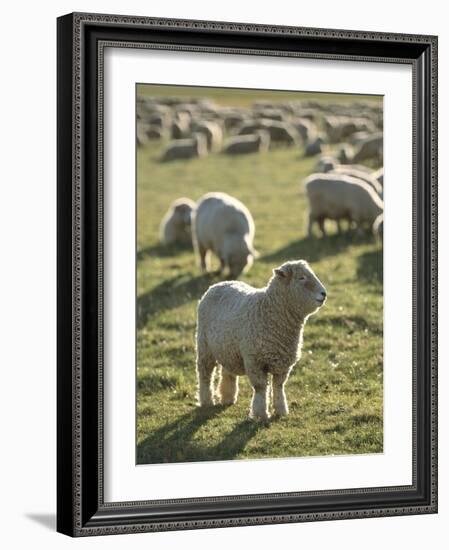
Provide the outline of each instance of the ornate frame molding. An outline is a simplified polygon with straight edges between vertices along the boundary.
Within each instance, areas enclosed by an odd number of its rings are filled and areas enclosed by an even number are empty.
[[[58,111],[59,117],[58,132],[58,215],[58,324],[66,322],[58,335],[58,475],[58,531],[75,536],[81,536],[167,530],[204,528],[428,513],[437,512],[437,38],[433,36],[276,26],[79,13],[61,17],[58,22]],[[427,362],[428,432],[423,437],[427,442],[426,499],[408,504],[393,504],[325,511],[321,510],[288,513],[240,514],[236,508],[235,517],[176,519],[153,520],[148,510],[155,505],[187,506],[194,504],[231,503],[255,501],[254,495],[234,497],[115,503],[104,503],[102,472],[103,413],[102,406],[103,380],[102,376],[103,346],[102,337],[103,283],[102,245],[103,241],[103,151],[102,147],[103,113],[103,53],[106,46],[256,55],[287,56],[394,63],[409,63],[413,66],[414,146],[413,160],[414,210],[413,232],[414,236],[413,270],[414,278],[414,469],[413,486],[340,491],[256,495],[261,500],[291,497],[341,497],[373,494],[380,492],[405,495],[423,489],[421,462],[417,461],[418,445],[416,418],[417,384],[422,382],[417,373],[418,351],[424,352]],[[241,40],[262,36],[268,46],[277,37],[300,39],[306,44],[312,44],[311,40],[336,41],[343,47],[346,41],[365,53],[359,54],[348,51],[337,54],[321,51],[285,49],[278,47],[231,47],[206,44],[211,32],[218,41],[221,35],[232,36]],[[96,154],[91,162],[96,181],[96,211],[95,228],[85,214],[87,172],[86,152],[86,94],[92,93],[92,70],[96,75],[96,104],[97,120],[93,122],[97,137]],[[95,289],[98,329],[96,347],[96,388],[93,378],[89,378],[90,396],[86,396],[86,361],[85,326],[90,320],[85,317],[86,287]],[[121,32],[184,31],[198,37],[201,32],[205,44],[197,45],[119,39]],[[86,467],[86,452],[91,450],[91,436],[87,439],[83,419],[84,410],[90,406],[98,414],[95,472],[92,464]],[[83,240],[86,231],[93,232],[97,242],[95,279],[86,270],[92,263]],[[90,51],[86,32],[92,29],[106,30],[115,38],[95,39],[96,51]],[[428,326],[424,326],[423,343],[417,340],[416,312],[424,308],[428,315]],[[383,43],[387,52],[393,44],[400,45],[400,55],[367,54],[366,50]],[[429,264],[424,265],[422,249],[418,247],[418,239],[429,244],[426,256]],[[95,489],[87,490],[86,480],[97,482]],[[68,140],[66,130],[69,119],[73,130]],[[416,275],[420,269],[425,279],[421,282]],[[70,57],[71,67],[63,67]],[[70,256],[64,249],[70,246]]]

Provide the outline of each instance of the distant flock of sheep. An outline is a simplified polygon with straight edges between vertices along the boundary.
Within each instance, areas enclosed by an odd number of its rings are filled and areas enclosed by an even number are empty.
[[[319,154],[323,143],[342,143],[336,156],[323,155],[316,161],[315,172],[303,181],[309,204],[308,234],[312,236],[315,222],[325,237],[325,220],[334,220],[340,233],[342,220],[359,231],[368,229],[381,238],[383,229],[383,169],[373,170],[359,163],[373,157],[378,165],[382,163],[382,111],[368,104],[334,105],[256,102],[251,109],[218,107],[206,100],[179,101],[174,98],[141,99],[138,104],[138,139],[170,138],[161,160],[200,157],[213,152],[240,154],[268,151],[274,145],[295,146],[302,142],[306,155]],[[247,375],[253,388],[250,417],[265,420],[269,419],[268,374],[271,378],[273,412],[279,416],[289,414],[284,386],[293,367],[300,357],[303,329],[307,318],[323,305],[327,297],[325,288],[304,260],[287,262],[276,268],[266,287],[258,289],[236,280],[222,282],[211,286],[199,302],[197,329],[197,368],[199,405],[206,406],[214,405],[213,373],[218,364],[221,368],[216,397],[223,406],[235,403],[238,392],[238,376]],[[192,242],[202,271],[210,270],[209,253],[214,253],[220,263],[220,273],[227,271],[230,279],[236,279],[251,266],[258,254],[254,247],[255,224],[249,209],[236,198],[224,193],[214,192],[205,195],[196,203],[186,198],[176,199],[161,222],[160,237],[163,244]]]
[[[161,139],[168,143],[159,160],[164,161],[203,157],[211,153],[222,153],[230,155],[261,153],[280,146],[289,147],[303,146],[305,155],[310,156],[320,154],[326,144],[341,144],[337,156],[340,163],[359,163],[371,158],[382,164],[383,153],[382,110],[379,106],[364,102],[345,104],[308,101],[291,101],[277,102],[257,101],[249,108],[220,106],[207,99],[164,97],[159,98],[139,96],[137,100],[137,142],[140,146],[153,139]]]

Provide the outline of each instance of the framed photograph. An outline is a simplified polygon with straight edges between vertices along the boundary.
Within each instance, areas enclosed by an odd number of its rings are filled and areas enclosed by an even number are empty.
[[[437,512],[437,37],[428,36],[76,13],[58,18],[58,532],[80,536],[430,513]]]

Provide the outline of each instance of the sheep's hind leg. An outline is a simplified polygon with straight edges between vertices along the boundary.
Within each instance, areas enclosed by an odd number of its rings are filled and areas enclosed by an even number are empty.
[[[200,267],[202,272],[207,272],[208,270],[208,251],[205,247],[200,244],[198,244],[198,250],[200,261]]]
[[[212,406],[214,405],[213,394],[213,374],[216,364],[215,360],[211,355],[208,350],[202,349],[200,345],[198,348],[197,363],[198,393],[198,398],[199,406],[203,407]]]
[[[253,394],[250,411],[250,417],[256,419],[267,421],[269,418],[267,403],[267,395],[268,379],[267,372],[265,371],[259,366],[251,362],[245,362],[245,370],[248,377],[253,388]]]
[[[222,405],[230,405],[234,404],[237,400],[238,394],[238,377],[228,372],[222,368],[220,380],[218,388],[218,392],[220,397],[220,401]]]
[[[288,371],[287,373],[277,374],[273,374],[272,386],[273,388],[273,407],[274,411],[277,416],[285,416],[289,414],[288,406],[285,393],[285,384],[288,378]]]
[[[324,217],[320,217],[318,220],[318,224],[323,237],[327,236],[326,235],[325,224],[325,219]]]

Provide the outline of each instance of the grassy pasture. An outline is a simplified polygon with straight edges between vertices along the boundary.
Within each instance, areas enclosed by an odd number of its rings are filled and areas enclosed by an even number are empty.
[[[214,154],[203,159],[158,163],[164,144],[152,141],[137,152],[137,463],[149,463],[375,453],[383,451],[383,346],[382,249],[373,239],[357,237],[349,232],[339,237],[329,222],[329,236],[323,239],[306,237],[307,201],[300,181],[312,172],[316,159],[303,157],[302,149],[280,148],[265,154],[236,157]],[[163,248],[158,243],[159,223],[169,204],[178,197],[187,196],[196,200],[208,191],[224,191],[242,200],[252,212],[256,226],[255,245],[261,256],[241,279],[255,286],[265,286],[274,267],[289,259],[307,259],[328,290],[328,303],[306,324],[302,358],[292,373],[286,387],[291,414],[286,418],[271,421],[268,426],[247,420],[251,391],[247,378],[240,378],[239,402],[231,407],[202,411],[196,407],[195,347],[196,305],[203,292],[219,279],[211,275],[201,275],[191,248]],[[259,93],[233,95],[223,90],[212,92],[189,88],[184,95],[201,95],[227,105],[248,105],[255,99],[276,99]],[[163,91],[142,86],[139,92],[155,96]],[[328,101],[347,101],[354,98],[332,94]],[[182,88],[164,89],[167,95],[182,95]],[[325,100],[323,95],[314,94],[313,99]]]

